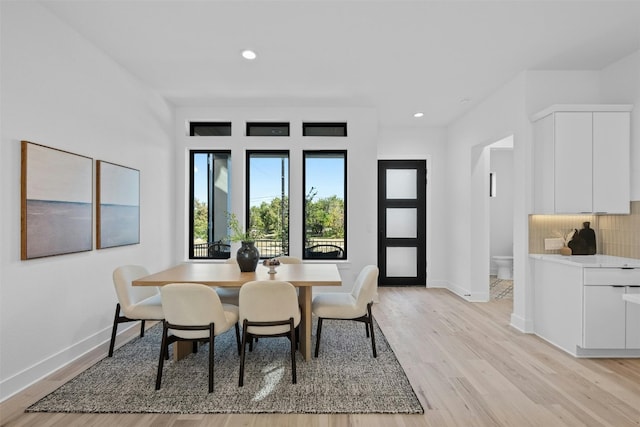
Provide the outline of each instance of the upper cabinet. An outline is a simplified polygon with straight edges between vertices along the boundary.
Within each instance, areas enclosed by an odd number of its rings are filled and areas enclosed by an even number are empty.
[[[544,110],[533,116],[534,172],[534,213],[543,214],[568,214],[591,213],[626,214],[630,213],[630,119],[631,105],[557,105]]]

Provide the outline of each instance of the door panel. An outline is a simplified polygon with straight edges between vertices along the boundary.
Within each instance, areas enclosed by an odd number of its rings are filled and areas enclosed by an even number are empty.
[[[409,285],[426,286],[426,160],[381,160],[378,164],[378,265],[380,270],[379,285],[388,285],[405,286]]]
[[[387,208],[386,210],[387,216],[386,221],[386,233],[388,238],[417,238],[417,233],[416,225],[417,221],[417,209],[413,208]]]

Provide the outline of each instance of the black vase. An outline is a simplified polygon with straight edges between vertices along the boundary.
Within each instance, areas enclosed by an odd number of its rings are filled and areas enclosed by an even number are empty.
[[[584,222],[583,227],[579,232],[579,236],[584,240],[585,248],[586,246],[586,251],[588,255],[593,255],[597,253],[596,240],[595,231],[590,228],[590,222]]]
[[[243,272],[254,272],[256,268],[259,261],[260,255],[258,250],[255,246],[255,242],[245,242],[243,241],[240,248],[238,249],[236,259],[242,273]]]

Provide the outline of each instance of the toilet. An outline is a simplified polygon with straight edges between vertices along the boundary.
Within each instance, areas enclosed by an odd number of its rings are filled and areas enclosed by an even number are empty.
[[[503,280],[512,280],[513,276],[513,256],[493,256],[492,258],[498,268],[497,274],[497,278]]]

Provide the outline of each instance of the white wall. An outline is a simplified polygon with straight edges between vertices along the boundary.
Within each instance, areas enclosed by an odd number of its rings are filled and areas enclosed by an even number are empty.
[[[553,104],[590,103],[604,102],[600,95],[600,73],[596,71],[525,71],[498,90],[448,128],[447,178],[450,186],[448,207],[456,230],[449,253],[456,254],[457,267],[450,267],[449,276],[451,290],[471,300],[483,300],[485,287],[483,278],[488,274],[488,248],[486,255],[482,252],[486,245],[488,222],[485,216],[486,206],[481,195],[486,189],[483,175],[476,172],[483,169],[477,164],[482,158],[480,153],[484,146],[510,134],[514,134],[514,284],[514,303],[511,324],[524,331],[532,331],[532,287],[529,279],[528,244],[528,215],[531,209],[532,186],[531,177],[531,115]],[[631,76],[637,65],[636,60],[630,60],[632,65],[625,64],[618,72]]]
[[[513,255],[513,237],[514,201],[513,197],[514,193],[514,173],[513,148],[490,148],[490,171],[494,174],[496,181],[496,197],[489,198],[490,210],[490,257],[496,256]],[[497,274],[497,267],[493,261],[491,261],[490,273],[493,275]]]
[[[5,398],[98,345],[108,342],[116,301],[111,276],[113,269],[121,264],[140,263],[155,271],[174,262],[172,255],[174,221],[173,206],[173,121],[171,107],[36,2],[1,2],[1,122],[0,250],[0,400]],[[25,140],[138,169],[141,174],[141,244],[24,261],[20,260],[20,140]]]
[[[527,245],[523,245],[523,237],[526,241],[527,219],[526,193],[530,183],[526,174],[530,167],[529,138],[524,105],[526,75],[522,73],[497,91],[448,128],[446,175],[448,191],[448,210],[451,235],[447,252],[454,261],[448,271],[449,289],[469,300],[476,301],[486,301],[489,296],[489,205],[487,192],[488,184],[488,164],[483,152],[485,147],[510,135],[514,135],[514,160],[518,172],[514,177],[514,187],[524,189],[514,197],[514,249],[514,274],[518,275],[518,265],[525,261]],[[514,312],[517,305],[518,290],[514,290]],[[524,318],[524,307],[519,314]]]
[[[427,161],[427,281],[427,287],[447,287],[447,265],[451,261],[446,252],[449,229],[448,214],[446,207],[447,187],[445,172],[446,150],[446,130],[442,128],[408,128],[386,127],[380,129],[377,148],[378,154],[378,159],[391,160],[410,160],[423,159]]]
[[[603,103],[633,104],[634,108],[631,114],[631,154],[630,158],[631,164],[631,200],[636,201],[640,200],[640,49],[634,53],[605,68],[601,73],[601,98]]]
[[[599,85],[600,73],[596,71],[536,71],[527,71],[527,84],[525,103],[528,117],[554,104],[591,104],[600,102],[600,89]]]
[[[290,255],[302,257],[302,204],[304,196],[302,173],[302,150],[335,149],[347,149],[347,207],[348,261],[338,263],[345,289],[350,290],[356,275],[366,264],[377,264],[377,225],[376,221],[377,191],[377,162],[376,155],[377,117],[374,110],[366,108],[257,107],[230,107],[208,108],[177,108],[175,120],[176,137],[175,160],[176,176],[185,178],[188,174],[189,149],[210,149],[231,150],[232,165],[231,184],[231,209],[244,223],[245,201],[245,150],[289,149],[290,162]],[[177,205],[176,223],[185,225],[176,229],[176,244],[175,258],[188,261],[188,180],[179,178],[176,189]],[[290,137],[245,137],[245,125],[246,121],[281,121],[290,123]],[[302,121],[347,122],[348,137],[302,137]],[[188,137],[188,121],[232,121],[232,137]],[[240,246],[237,242],[232,247],[232,253]],[[324,288],[317,291],[337,289]]]

